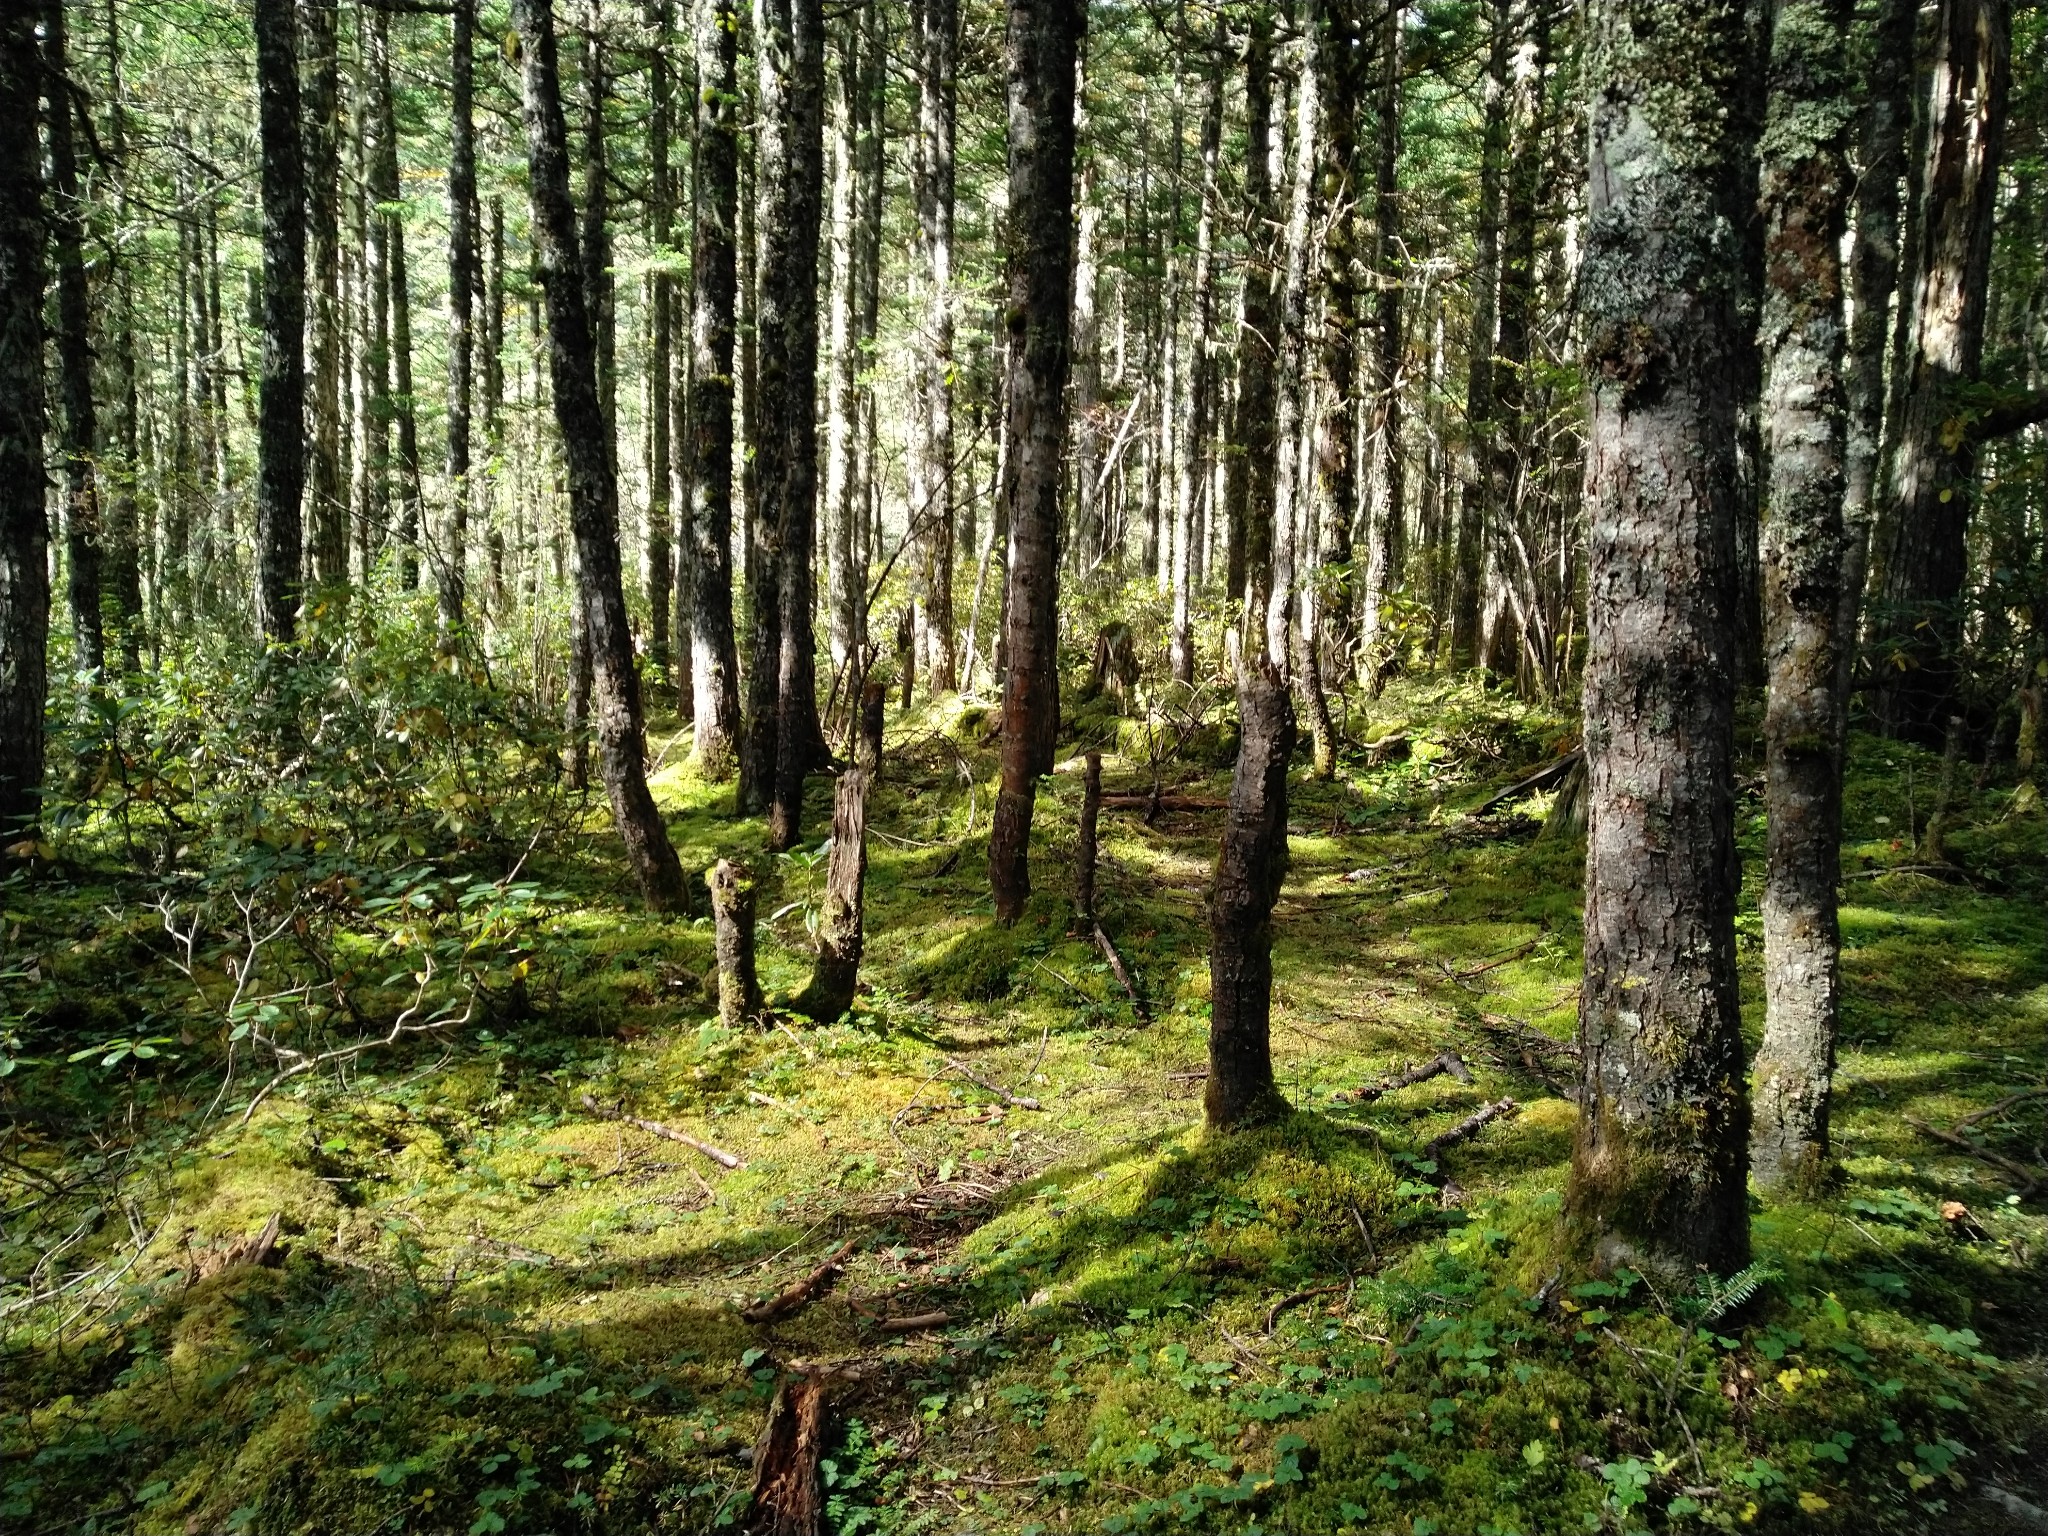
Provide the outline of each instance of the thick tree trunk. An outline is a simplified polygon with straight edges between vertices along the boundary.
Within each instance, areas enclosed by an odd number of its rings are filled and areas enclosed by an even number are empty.
[[[1275,223],[1273,162],[1280,150],[1273,129],[1271,14],[1260,4],[1250,18],[1244,68],[1247,133],[1243,189],[1248,227],[1254,232],[1244,278],[1243,314],[1236,351],[1237,385],[1231,429],[1225,452],[1226,587],[1229,597],[1242,600],[1244,630],[1240,648],[1248,654],[1261,632],[1272,579],[1274,357],[1277,345],[1278,270],[1268,232]]]
[[[0,835],[11,843],[37,816],[44,773],[49,607],[48,530],[42,448],[46,424],[43,361],[44,252],[46,233],[38,105],[43,79],[32,6],[0,8]]]
[[[90,305],[84,249],[85,218],[75,146],[75,109],[70,83],[64,0],[45,0],[43,7],[46,117],[51,180],[50,223],[57,292],[57,343],[59,392],[63,407],[58,429],[65,476],[65,541],[75,665],[100,676],[104,672],[105,648],[101,607],[104,534],[95,459],[98,443],[88,316]]]
[[[1903,367],[1908,389],[1894,462],[1890,536],[1874,639],[1883,661],[1877,712],[1888,732],[1930,745],[1940,741],[1955,687],[1962,639],[1969,516],[1976,499],[1976,439],[1958,426],[1959,389],[1976,381],[1981,361],[1990,253],[2010,76],[2010,15],[2006,0],[1944,0],[1938,10],[1936,48],[1922,157],[1922,210],[1918,250],[1911,255],[1913,320]]]
[[[1726,212],[1754,144],[1741,133],[1737,97],[1754,86],[1723,41],[1743,24],[1741,0],[1689,0],[1683,4],[1601,0],[1588,23],[1589,205],[1581,289],[1591,383],[1588,440],[1589,585],[1585,728],[1590,813],[1580,1031],[1584,1075],[1567,1210],[1599,1264],[1730,1273],[1748,1260],[1745,1167],[1748,1125],[1734,949],[1735,862],[1732,821],[1736,402],[1740,274],[1728,262]]]
[[[698,35],[693,257],[690,516],[692,578],[690,627],[695,709],[693,752],[699,774],[716,780],[730,776],[740,727],[739,680],[734,631],[731,551],[734,413],[734,365],[738,200],[738,153],[735,110],[738,13],[734,0],[702,6]]]
[[[571,525],[578,553],[578,607],[584,612],[590,638],[601,769],[628,860],[647,903],[658,912],[685,910],[688,900],[680,866],[646,782],[640,700],[621,577],[616,487],[597,390],[595,349],[585,302],[568,169],[567,135],[560,94],[556,39],[550,0],[517,0],[512,13],[524,50],[523,117],[526,129],[536,259],[547,302],[553,403],[569,472]]]
[[[1828,1154],[1828,1116],[1839,1001],[1839,934],[1836,905],[1841,815],[1839,662],[1847,401],[1842,372],[1845,342],[1841,250],[1851,184],[1846,149],[1856,112],[1847,55],[1853,0],[1791,0],[1776,11],[1761,180],[1767,284],[1763,312],[1765,442],[1770,478],[1762,536],[1765,649],[1769,690],[1765,732],[1769,849],[1763,902],[1767,1026],[1755,1061],[1751,1169],[1759,1183],[1816,1192],[1824,1177]]]
[[[756,892],[751,872],[745,866],[721,859],[706,875],[713,917],[720,1022],[729,1029],[736,1029],[762,1011],[763,998],[757,975],[755,950]]]
[[[1267,1123],[1284,1115],[1288,1107],[1275,1084],[1270,1049],[1272,913],[1288,866],[1287,777],[1296,739],[1294,715],[1285,683],[1268,659],[1246,656],[1237,689],[1242,733],[1210,909],[1211,1025],[1209,1039],[1210,1070],[1205,1090],[1205,1120],[1213,1131]]]
[[[1483,87],[1484,101],[1470,329],[1467,345],[1466,424],[1452,581],[1451,656],[1453,667],[1466,669],[1483,664],[1481,623],[1485,546],[1489,525],[1500,509],[1490,504],[1496,480],[1494,356],[1497,324],[1503,170],[1507,149],[1512,0],[1492,0],[1491,42]]]
[[[474,0],[453,0],[451,92],[451,150],[448,174],[449,226],[449,309],[450,313],[446,465],[449,503],[444,540],[437,569],[439,620],[444,644],[450,644],[466,622],[468,525],[470,494],[474,337],[472,317],[477,280],[477,235],[478,213],[473,103]]]
[[[1372,457],[1365,513],[1368,547],[1361,619],[1362,657],[1370,657],[1387,601],[1401,586],[1406,555],[1400,384],[1404,345],[1399,167],[1404,4],[1390,0],[1384,11],[1379,41],[1380,72],[1377,95],[1374,276],[1377,289],[1374,362],[1366,438]]]
[[[1077,204],[1071,361],[1074,450],[1074,526],[1071,544],[1071,566],[1077,571],[1088,571],[1106,552],[1108,533],[1097,488],[1104,447],[1098,300],[1102,210],[1097,181],[1097,152],[1089,121],[1088,98],[1090,87],[1085,39],[1076,83]]]
[[[775,765],[769,832],[771,848],[789,849],[799,836],[804,778],[827,759],[816,701],[813,613],[817,451],[815,414],[817,387],[816,273],[821,221],[824,48],[823,0],[755,0],[760,111],[757,146],[761,231],[759,332],[761,396],[754,453],[760,479],[762,524],[773,529],[780,639],[776,693]]]
[[[296,21],[291,0],[257,0],[255,11],[263,216],[262,343],[259,403],[256,521],[259,619],[265,640],[288,645],[295,638],[302,580],[302,499],[305,475],[304,444],[305,179],[302,147]]]
[[[990,875],[998,920],[1011,924],[1021,915],[1029,895],[1029,836],[1038,778],[1051,770],[1059,707],[1057,660],[1057,563],[1072,264],[1071,226],[1074,178],[1076,57],[1086,26],[1085,0],[1007,0],[1009,136],[1007,262],[1008,400],[1004,494],[1009,526],[1001,778],[990,835]]]
[[[338,7],[336,0],[299,0],[304,93],[310,324],[310,412],[306,496],[310,577],[316,587],[341,588],[348,580],[348,490],[343,472],[342,419],[340,403],[343,338],[340,248],[340,121]]]
[[[958,686],[953,593],[955,489],[954,485],[952,264],[954,243],[956,83],[960,22],[957,0],[921,0],[919,47],[920,184],[916,190],[923,261],[923,312],[915,362],[922,399],[918,449],[923,463],[912,467],[912,515],[920,524],[915,592],[927,686],[935,696]]]

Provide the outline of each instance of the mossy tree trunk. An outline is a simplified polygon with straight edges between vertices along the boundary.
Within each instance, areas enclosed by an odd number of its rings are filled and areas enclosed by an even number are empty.
[[[1769,476],[1762,539],[1764,648],[1769,686],[1765,735],[1769,843],[1763,900],[1766,1028],[1753,1068],[1752,1173],[1764,1185],[1817,1190],[1827,1171],[1829,1101],[1839,1006],[1839,932],[1836,907],[1841,813],[1839,662],[1847,403],[1842,367],[1845,349],[1841,248],[1851,184],[1846,150],[1856,114],[1847,52],[1852,0],[1792,0],[1775,14],[1759,203],[1764,217],[1763,421]]]
[[[1297,738],[1294,713],[1286,686],[1270,660],[1248,654],[1241,670],[1238,693],[1242,730],[1228,813],[1210,905],[1211,1023],[1209,1037],[1210,1070],[1205,1090],[1205,1120],[1212,1130],[1226,1130],[1269,1122],[1288,1111],[1274,1081],[1270,1047],[1272,913],[1287,867],[1287,773]]]
[[[568,469],[571,528],[579,561],[576,605],[584,614],[589,640],[601,772],[630,865],[650,908],[663,912],[685,910],[688,902],[680,865],[646,781],[640,695],[622,583],[616,483],[598,391],[595,347],[585,295],[569,181],[566,125],[562,108],[551,0],[518,0],[512,14],[524,51],[523,117],[526,131],[536,259],[547,304],[552,399]]]
[[[1057,565],[1070,313],[1077,55],[1087,21],[1084,0],[1007,0],[1009,118],[1007,267],[1008,397],[1004,494],[1011,552],[1007,583],[1001,776],[989,844],[990,877],[998,920],[1015,922],[1029,897],[1029,837],[1038,778],[1051,770],[1059,707],[1057,661]]]
[[[294,639],[300,599],[304,429],[305,183],[297,49],[297,24],[291,0],[258,0],[255,13],[261,154],[263,340],[260,365],[256,515],[259,617],[265,640],[287,645]],[[92,602],[99,600],[95,579]]]
[[[1588,657],[1584,683],[1589,819],[1580,1033],[1585,1075],[1567,1201],[1576,1232],[1599,1264],[1732,1271],[1749,1253],[1745,1174],[1748,1119],[1734,946],[1736,875],[1732,822],[1736,401],[1740,370],[1738,233],[1728,217],[1754,143],[1742,131],[1738,97],[1754,85],[1726,41],[1744,22],[1740,0],[1600,0],[1588,18],[1589,206],[1581,290],[1590,388],[1586,490],[1589,537]]]
[[[722,859],[706,875],[713,915],[720,1020],[727,1028],[736,1028],[762,1010],[762,996],[757,974],[755,950],[756,893],[751,873],[745,866]]]
[[[0,10],[0,835],[11,840],[37,814],[45,762],[44,720],[50,592],[42,448],[46,424],[43,361],[44,248],[47,235],[37,108],[42,76],[32,7],[16,6]]]

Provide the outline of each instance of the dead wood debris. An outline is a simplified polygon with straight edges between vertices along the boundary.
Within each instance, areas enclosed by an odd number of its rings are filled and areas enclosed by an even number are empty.
[[[801,1310],[825,1290],[841,1270],[858,1241],[857,1236],[846,1240],[818,1267],[772,1296],[741,1311],[742,1319],[757,1326],[776,1322]]]
[[[580,1098],[585,1109],[604,1118],[618,1120],[651,1134],[689,1147],[729,1170],[738,1170],[745,1167],[745,1161],[732,1153],[660,1122],[643,1119],[605,1108],[590,1094],[586,1093]]]
[[[1337,1102],[1361,1103],[1370,1102],[1384,1095],[1447,1073],[1462,1083],[1471,1084],[1473,1079],[1469,1068],[1455,1052],[1445,1051],[1428,1061],[1409,1068],[1376,1084],[1364,1085],[1332,1094]]]

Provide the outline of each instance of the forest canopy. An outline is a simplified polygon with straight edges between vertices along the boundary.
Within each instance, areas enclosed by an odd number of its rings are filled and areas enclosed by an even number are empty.
[[[2048,670],[2048,11],[2003,0],[634,0],[29,0],[0,9],[0,1526],[38,1532],[1373,1533],[2048,1530],[2048,841],[2039,734]]]

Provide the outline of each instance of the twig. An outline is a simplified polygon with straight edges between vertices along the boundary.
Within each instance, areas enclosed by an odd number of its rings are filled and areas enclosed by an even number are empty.
[[[1407,1069],[1376,1084],[1362,1085],[1354,1089],[1336,1092],[1333,1096],[1336,1101],[1359,1103],[1370,1102],[1386,1094],[1430,1079],[1441,1074],[1448,1073],[1467,1085],[1473,1081],[1469,1068],[1455,1052],[1445,1051],[1429,1061]]]
[[[1280,1315],[1287,1310],[1317,1296],[1333,1293],[1347,1288],[1342,1283],[1332,1283],[1297,1291],[1279,1299],[1268,1310],[1264,1324],[1264,1331],[1269,1337],[1274,1332]]]
[[[2028,1089],[2012,1094],[1990,1106],[1967,1115],[1955,1122],[1953,1129],[1959,1132],[1987,1119],[1995,1117],[2016,1104],[2037,1097],[2048,1096],[2048,1086]]]
[[[1488,962],[1472,968],[1454,971],[1445,966],[1445,974],[1455,980],[1463,981],[1479,976],[1526,956],[1540,945],[1543,935],[1539,936]]]
[[[1505,1098],[1482,1107],[1457,1125],[1435,1137],[1425,1145],[1425,1155],[1433,1159],[1449,1148],[1474,1136],[1493,1120],[1515,1113],[1520,1107],[1512,1097]]]
[[[947,1066],[956,1071],[981,1088],[996,1095],[1008,1107],[1029,1110],[1043,1110],[1042,1102],[1034,1098],[1019,1096],[981,1076],[964,1063],[949,1056],[946,1060]]]
[[[922,1313],[880,1318],[875,1321],[884,1333],[903,1333],[928,1330],[947,1326],[952,1320],[948,1313],[940,1310]]]
[[[751,1324],[760,1325],[775,1322],[800,1310],[816,1298],[839,1272],[858,1241],[857,1236],[848,1238],[815,1269],[765,1300],[741,1311],[742,1318]]]
[[[1139,809],[1151,814],[1160,811],[1187,812],[1223,810],[1229,808],[1226,800],[1197,796],[1118,793],[1103,795],[1101,802],[1103,809]]]
[[[1907,1123],[1931,1137],[1998,1168],[2020,1182],[2022,1196],[2032,1195],[2040,1186],[2040,1174],[2024,1165],[1972,1142],[1958,1133],[1942,1130],[1911,1116],[1901,1116]]]
[[[1150,1015],[1118,950],[1108,933],[1098,921],[1093,924],[1093,935],[1095,942],[1107,961],[1114,975],[1126,993],[1140,1022],[1150,1023]]]
[[[581,1099],[586,1109],[604,1118],[619,1120],[654,1135],[677,1142],[699,1152],[730,1171],[745,1168],[744,1160],[725,1150],[660,1122],[642,1119],[616,1111],[607,1111],[592,1095],[585,1093]]]

